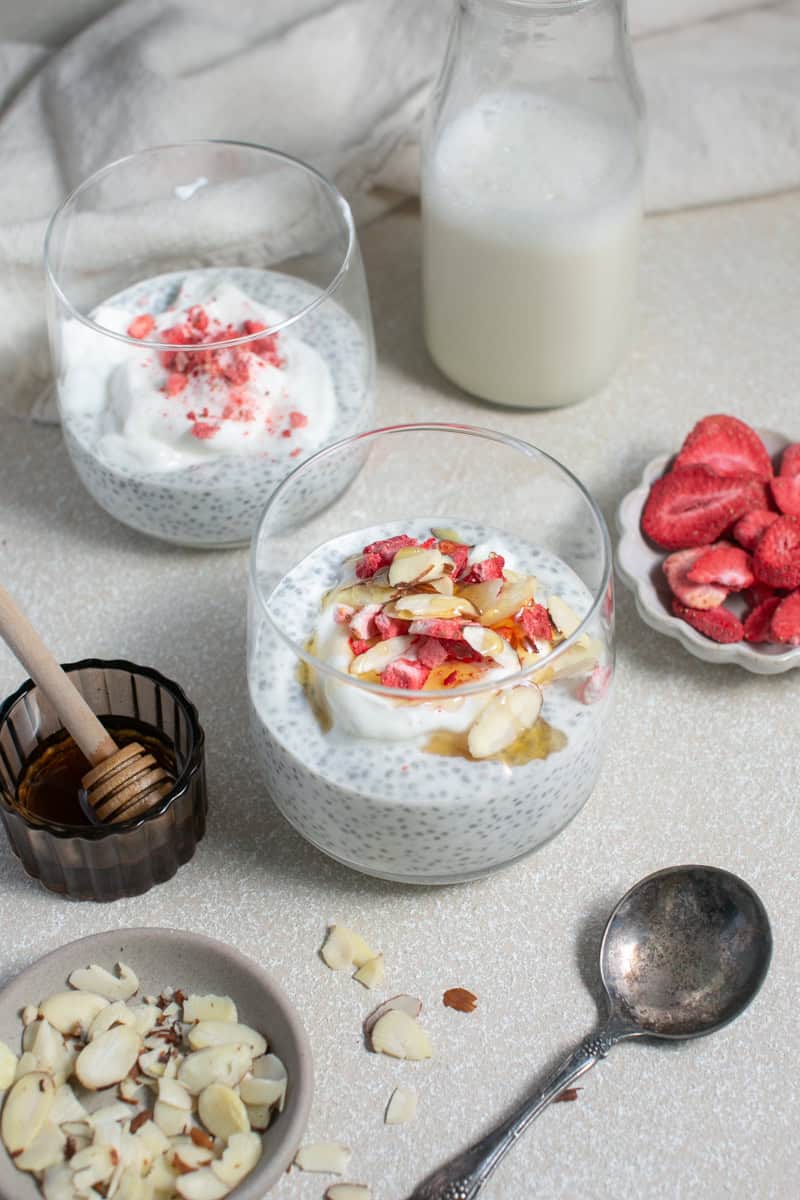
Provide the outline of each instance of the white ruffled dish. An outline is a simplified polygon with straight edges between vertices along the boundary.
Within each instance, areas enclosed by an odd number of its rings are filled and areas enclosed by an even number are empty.
[[[640,527],[642,512],[653,482],[662,475],[673,455],[667,454],[653,460],[645,467],[640,485],[624,497],[617,510],[617,523],[620,536],[616,558],[617,572],[622,581],[633,593],[638,613],[644,622],[656,631],[679,641],[689,653],[705,661],[715,663],[733,663],[756,674],[777,674],[800,666],[800,647],[782,647],[778,644],[753,645],[743,642],[728,644],[716,643],[670,613],[671,593],[662,570],[662,563],[668,552],[658,549],[645,538]],[[773,460],[791,443],[789,438],[772,431],[757,430]]]

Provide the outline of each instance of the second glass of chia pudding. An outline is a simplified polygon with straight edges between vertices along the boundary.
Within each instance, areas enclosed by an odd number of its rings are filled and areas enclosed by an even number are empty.
[[[269,798],[304,837],[332,857],[357,870],[404,883],[448,883],[476,878],[519,860],[557,834],[584,807],[599,774],[610,713],[613,676],[613,591],[609,540],[603,518],[587,491],[564,467],[535,447],[500,434],[460,425],[395,426],[341,442],[313,456],[280,486],[268,504],[253,542],[249,601],[248,678],[253,735]],[[356,456],[361,468],[352,486],[323,513],[310,514],[302,499],[317,471],[328,473]]]
[[[366,283],[350,209],[333,185],[307,165],[259,146],[219,142],[201,142],[148,149],[103,168],[69,195],[51,220],[46,247],[51,342],[64,440],[78,474],[97,502],[117,519],[147,534],[186,546],[221,547],[246,543],[270,493],[285,475],[317,449],[372,425],[374,400],[374,347]],[[308,506],[324,505],[349,479],[319,476]]]

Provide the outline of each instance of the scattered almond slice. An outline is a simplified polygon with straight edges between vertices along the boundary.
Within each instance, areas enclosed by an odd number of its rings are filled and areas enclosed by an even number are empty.
[[[354,965],[360,968],[376,957],[376,952],[370,948],[362,936],[355,931],[343,925],[333,924],[329,929],[324,943],[320,952],[324,962],[334,971],[351,969]]]
[[[388,577],[390,586],[416,584],[432,581],[444,575],[446,569],[454,567],[453,561],[445,556],[437,549],[418,546],[406,546],[397,551],[389,567]]]
[[[109,1001],[128,1000],[138,991],[139,981],[134,972],[122,962],[117,964],[118,978],[101,966],[93,964],[86,968],[74,970],[67,979],[73,988],[99,995]]]
[[[368,1186],[361,1184],[341,1183],[333,1185],[326,1190],[323,1200],[369,1200],[370,1193]]]
[[[8,1089],[14,1081],[16,1073],[18,1059],[5,1042],[0,1041],[0,1091],[4,1091]]]
[[[403,656],[410,649],[413,639],[405,634],[378,642],[368,650],[354,657],[349,668],[351,675],[362,675],[370,673],[380,673],[396,659]]]
[[[365,1019],[363,1025],[364,1033],[368,1040],[377,1021],[387,1013],[393,1011],[398,1010],[415,1019],[420,1015],[423,1005],[420,999],[404,994],[398,994],[385,1001],[370,1013]]]
[[[560,596],[554,595],[549,597],[547,604],[548,610],[554,624],[560,633],[566,638],[576,631],[581,623],[581,619],[567,603]]]
[[[381,1016],[373,1026],[370,1036],[371,1048],[376,1052],[395,1058],[414,1061],[419,1061],[432,1057],[432,1048],[428,1035],[415,1019],[397,1008]]]
[[[406,1086],[399,1086],[393,1092],[387,1106],[384,1119],[386,1125],[396,1125],[408,1123],[416,1117],[418,1103],[417,1094],[413,1088]]]
[[[384,957],[382,953],[369,960],[355,972],[353,978],[360,983],[367,989],[371,989],[383,983],[384,979]]]
[[[346,1169],[352,1154],[350,1148],[339,1143],[331,1142],[316,1142],[300,1147],[297,1152],[293,1161],[296,1166],[305,1172],[343,1174]]]

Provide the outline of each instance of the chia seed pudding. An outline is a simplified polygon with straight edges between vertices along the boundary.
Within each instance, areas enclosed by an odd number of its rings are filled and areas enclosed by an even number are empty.
[[[370,427],[374,404],[371,350],[353,318],[329,297],[303,313],[324,295],[309,282],[279,273],[240,267],[197,270],[152,277],[111,297],[90,314],[105,334],[73,318],[63,326],[63,368],[58,388],[66,446],[83,483],[101,506],[123,523],[172,543],[203,547],[237,545],[247,541],[269,495],[287,473],[322,446]],[[359,464],[357,460],[332,465],[315,480],[314,495],[305,498],[309,509],[321,508],[346,486]],[[217,349],[216,343],[263,332],[263,337]],[[300,317],[271,334],[265,332],[300,312]],[[148,342],[170,343],[169,350],[148,346]],[[141,340],[142,346],[131,345],[125,337]]]
[[[580,629],[594,598],[576,574],[558,557],[501,531],[464,522],[432,519],[352,531],[321,545],[286,574],[262,606],[253,605],[249,677],[251,722],[270,797],[290,823],[315,846],[352,868],[393,881],[445,884],[476,878],[519,859],[557,834],[588,801],[599,771],[610,710],[613,672],[609,632],[599,611]]]

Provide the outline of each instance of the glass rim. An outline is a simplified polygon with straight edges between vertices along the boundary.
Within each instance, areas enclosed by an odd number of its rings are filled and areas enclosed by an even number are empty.
[[[288,317],[254,333],[215,342],[177,347],[188,354],[210,349],[219,350],[247,344],[280,332],[306,316],[330,298],[339,288],[350,267],[356,243],[356,229],[350,205],[334,183],[314,167],[297,157],[271,147],[241,140],[200,138],[148,147],[117,158],[99,168],[73,188],[52,213],[45,232],[43,256],[46,280],[53,292],[70,315],[97,333],[132,346],[160,351],[175,351],[175,344],[140,338],[108,329],[77,309],[57,280],[52,261],[52,244],[56,227],[68,208],[82,192],[119,168],[146,157],[170,151],[204,147],[231,147],[253,151],[284,162],[314,178],[330,196],[342,218],[347,235],[347,245],[340,264],[328,285],[319,295]]]
[[[164,814],[188,788],[192,779],[202,765],[205,736],[196,707],[188,697],[181,686],[155,669],[120,659],[89,658],[61,664],[66,673],[85,669],[116,670],[150,679],[168,692],[183,708],[194,740],[184,766],[167,795],[156,805],[140,816],[119,823],[74,825],[50,820],[34,820],[23,810],[13,805],[0,792],[0,803],[22,821],[30,829],[43,832],[61,838],[80,838],[86,840],[98,840],[111,836],[132,832],[147,822]],[[20,701],[39,685],[29,677],[0,704],[0,730],[4,727],[12,711]],[[101,715],[119,716],[124,714],[109,713]]]
[[[461,8],[489,8],[497,10],[526,11],[535,14],[551,14],[559,12],[574,12],[608,0],[459,0]],[[611,0],[612,4],[617,5],[621,0]]]
[[[270,627],[280,638],[308,667],[326,677],[354,687],[370,694],[419,702],[431,702],[501,690],[532,678],[582,638],[604,600],[613,575],[613,558],[610,537],[605,519],[592,495],[577,476],[547,451],[512,435],[469,424],[441,422],[422,422],[386,426],[349,436],[321,449],[294,468],[271,493],[253,534],[249,559],[249,574],[251,588]],[[537,661],[519,671],[487,681],[444,689],[415,692],[362,680],[324,662],[287,634],[273,617],[258,581],[257,560],[263,529],[276,502],[296,477],[345,448],[387,436],[423,432],[464,434],[493,442],[517,451],[527,457],[546,461],[568,480],[585,501],[600,532],[603,560],[601,581],[592,597],[592,603],[576,629]]]

